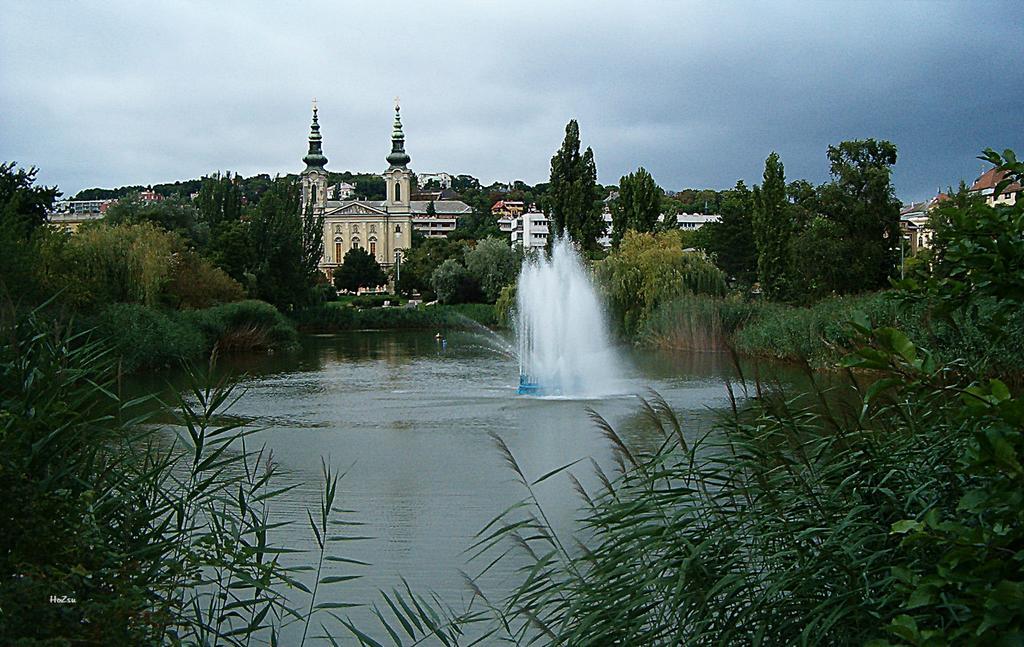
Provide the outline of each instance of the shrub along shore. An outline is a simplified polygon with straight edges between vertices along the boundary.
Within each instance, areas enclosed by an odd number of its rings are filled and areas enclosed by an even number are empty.
[[[764,301],[746,301],[702,295],[684,295],[659,306],[645,319],[633,341],[640,345],[672,350],[718,351],[732,349],[744,356],[792,362],[805,362],[818,369],[836,368],[858,343],[850,322],[866,317],[875,327],[894,327],[904,331],[914,344],[929,350],[945,362],[961,357],[971,358],[983,371],[1004,376],[1019,375],[1024,357],[1024,316],[1018,313],[1004,323],[1008,334],[993,338],[981,323],[989,319],[988,311],[995,307],[995,303],[982,303],[976,313],[960,316],[953,320],[933,319],[924,303],[905,301],[896,290],[862,295],[827,298],[811,306],[795,306]]]

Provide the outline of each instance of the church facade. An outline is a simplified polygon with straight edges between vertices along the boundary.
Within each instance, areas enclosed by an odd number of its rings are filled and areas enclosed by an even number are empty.
[[[307,168],[300,174],[303,213],[311,204],[314,214],[324,216],[324,251],[320,266],[327,273],[342,263],[345,254],[352,248],[360,248],[370,252],[383,267],[400,261],[411,245],[412,232],[411,187],[412,172],[407,168],[410,158],[404,149],[404,137],[399,108],[396,104],[392,141],[392,152],[386,157],[390,165],[384,174],[387,190],[385,201],[334,200],[328,193],[328,174],[325,168],[327,160],[323,153],[317,111],[314,107],[307,155],[303,159]]]
[[[327,160],[323,153],[317,111],[314,105],[307,155],[303,159],[307,168],[300,174],[303,214],[311,204],[314,214],[324,217],[324,252],[319,266],[326,274],[342,264],[345,254],[354,247],[366,250],[385,268],[401,262],[411,245],[413,228],[429,227],[434,214],[428,215],[429,201],[413,201],[413,174],[409,167],[410,157],[404,149],[405,139],[401,121],[400,107],[396,104],[392,135],[392,150],[386,159],[389,165],[383,176],[386,188],[385,200],[364,200],[336,199],[342,196],[330,195],[329,178],[325,168]],[[471,212],[470,206],[458,201],[435,202],[434,211],[439,215],[455,216]]]

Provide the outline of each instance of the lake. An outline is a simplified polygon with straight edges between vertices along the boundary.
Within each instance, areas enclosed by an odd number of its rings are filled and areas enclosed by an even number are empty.
[[[231,411],[265,430],[254,437],[271,451],[280,471],[279,485],[300,484],[271,508],[277,519],[296,520],[275,539],[287,547],[312,549],[315,545],[304,511],[319,506],[321,456],[346,474],[339,484],[338,506],[355,512],[347,517],[366,523],[352,532],[374,539],[330,544],[332,551],[373,564],[368,569],[327,563],[327,574],[363,574],[360,579],[329,587],[319,601],[372,602],[379,590],[398,586],[404,576],[416,591],[434,592],[457,607],[470,598],[459,569],[475,574],[486,563],[468,563],[465,550],[488,522],[525,494],[489,434],[500,434],[530,480],[572,461],[591,458],[610,472],[615,469],[611,447],[587,414],[590,408],[608,420],[632,448],[652,449],[663,439],[641,421],[637,396],[654,389],[677,411],[690,438],[710,430],[717,408],[729,406],[725,379],[736,374],[728,354],[640,351],[623,347],[622,395],[585,401],[517,396],[518,364],[503,349],[509,344],[499,336],[450,331],[443,346],[431,332],[358,332],[304,338],[302,351],[291,354],[237,356],[223,359],[222,366],[245,374],[240,384],[244,394]],[[551,522],[564,534],[571,533],[579,502],[564,473],[541,484],[537,490]],[[500,593],[512,562],[488,575],[485,588]],[[591,463],[583,460],[571,470],[588,488],[596,483]],[[148,376],[134,381],[132,391],[168,383],[168,376]],[[365,620],[366,615],[357,610],[352,617]],[[783,369],[784,378],[799,378]]]

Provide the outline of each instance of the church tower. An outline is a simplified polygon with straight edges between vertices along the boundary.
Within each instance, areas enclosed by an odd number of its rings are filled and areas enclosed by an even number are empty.
[[[388,211],[394,213],[406,213],[410,211],[412,173],[407,166],[410,161],[410,157],[404,149],[404,135],[400,115],[400,108],[396,99],[395,114],[392,136],[392,151],[386,158],[390,166],[384,174],[387,189],[385,204]]]
[[[308,143],[308,153],[302,158],[307,167],[301,172],[302,203],[303,214],[311,203],[315,214],[323,214],[327,200],[328,174],[324,168],[328,160],[322,153],[322,139],[318,122],[318,110],[314,98],[311,128]]]

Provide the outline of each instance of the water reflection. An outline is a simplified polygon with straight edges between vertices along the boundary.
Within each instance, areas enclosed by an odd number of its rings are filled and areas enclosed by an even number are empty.
[[[505,440],[529,478],[578,459],[591,457],[606,470],[615,469],[609,445],[587,416],[588,407],[603,415],[635,449],[652,450],[663,438],[638,415],[638,401],[632,396],[583,401],[516,397],[518,366],[513,358],[485,347],[475,334],[451,333],[444,349],[428,331],[360,333],[307,337],[300,353],[223,358],[218,370],[245,373],[244,394],[232,412],[266,429],[255,438],[267,445],[283,472],[280,485],[301,484],[275,505],[277,514],[294,519],[304,519],[304,509],[318,506],[320,456],[349,472],[339,486],[340,507],[354,510],[372,541],[343,543],[344,555],[375,564],[343,591],[347,601],[371,601],[378,589],[394,587],[400,574],[414,586],[434,591],[454,604],[468,596],[457,569],[467,569],[464,551],[489,520],[523,496],[487,433],[496,432]],[[686,436],[694,439],[711,428],[717,409],[729,405],[724,380],[736,374],[729,356],[713,353],[634,352],[625,350],[628,392],[643,394],[654,388],[680,415]],[[571,532],[579,505],[565,474],[542,483],[537,491],[549,517],[559,530]],[[136,379],[128,388],[134,392],[181,387],[179,376],[163,375]],[[300,523],[283,530],[277,540],[292,548],[312,548],[312,538]],[[598,484],[586,461],[573,471],[588,489]],[[794,371],[775,370],[781,380],[801,379]],[[490,581],[497,588],[508,571],[495,570]]]

